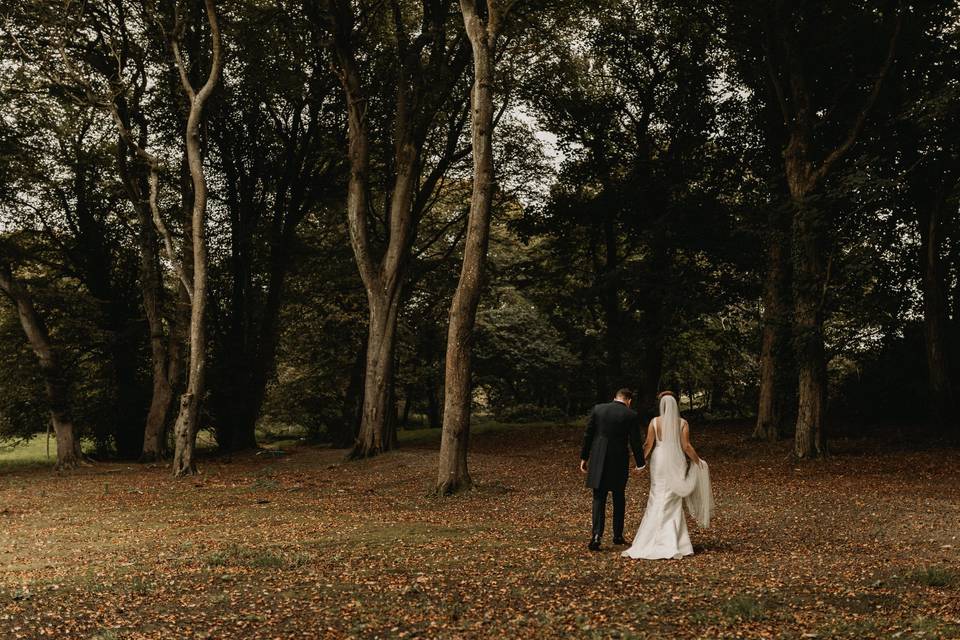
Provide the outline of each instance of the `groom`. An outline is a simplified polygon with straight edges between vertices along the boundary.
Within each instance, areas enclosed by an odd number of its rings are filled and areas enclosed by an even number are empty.
[[[640,428],[640,416],[630,408],[633,400],[633,393],[628,389],[620,389],[612,402],[596,405],[590,414],[581,452],[580,470],[587,474],[585,485],[593,490],[592,537],[588,547],[591,551],[599,551],[605,524],[605,511],[608,492],[613,494],[613,543],[617,545],[627,544],[623,536],[625,512],[625,488],[628,478],[629,455],[628,442],[636,461],[635,472],[639,472],[645,465]]]

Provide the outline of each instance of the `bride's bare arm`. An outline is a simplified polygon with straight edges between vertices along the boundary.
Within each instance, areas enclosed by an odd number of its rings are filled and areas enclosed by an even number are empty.
[[[689,424],[684,420],[681,424],[681,446],[685,454],[696,464],[700,465],[700,459],[696,451],[690,441],[689,430]]]
[[[648,429],[644,447],[644,459],[648,461],[656,440],[655,429],[655,420],[651,420],[648,425]]]

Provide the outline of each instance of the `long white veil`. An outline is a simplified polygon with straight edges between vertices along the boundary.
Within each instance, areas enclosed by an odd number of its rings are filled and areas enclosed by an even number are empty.
[[[657,464],[669,490],[683,498],[688,511],[697,521],[701,527],[709,527],[714,505],[708,465],[701,457],[701,465],[690,464],[688,469],[687,459],[682,449],[680,436],[681,424],[679,410],[676,400],[673,396],[667,395],[660,400],[660,416],[657,421],[660,433],[660,441],[657,446],[661,449],[657,456]]]

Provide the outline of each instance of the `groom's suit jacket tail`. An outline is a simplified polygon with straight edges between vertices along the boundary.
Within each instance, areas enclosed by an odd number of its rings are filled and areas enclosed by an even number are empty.
[[[640,428],[640,419],[638,414],[622,403],[616,401],[597,405],[593,409],[589,417],[581,451],[581,458],[589,463],[586,481],[586,486],[595,489],[609,489],[620,490],[625,487],[629,474],[629,446],[633,451],[637,466],[644,466],[643,449]]]

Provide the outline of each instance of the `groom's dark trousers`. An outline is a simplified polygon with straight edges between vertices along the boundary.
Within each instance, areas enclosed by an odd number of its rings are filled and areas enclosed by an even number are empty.
[[[644,460],[640,429],[640,416],[623,403],[615,401],[594,406],[589,418],[581,452],[581,460],[588,461],[586,486],[593,489],[593,538],[597,539],[602,536],[605,526],[605,507],[607,494],[612,492],[614,509],[614,538],[623,536],[625,508],[625,488],[629,474],[630,452],[631,448],[638,468],[644,466]]]
[[[593,538],[602,538],[605,527],[605,510],[608,492],[613,494],[613,535],[615,539],[623,538],[625,515],[625,489],[593,489],[593,496],[592,521],[593,525],[592,534]]]

